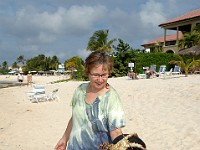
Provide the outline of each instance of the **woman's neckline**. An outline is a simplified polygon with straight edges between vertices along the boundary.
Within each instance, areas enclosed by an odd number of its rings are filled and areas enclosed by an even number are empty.
[[[111,87],[109,84],[109,87],[107,91],[100,93],[98,95],[98,92],[95,99],[93,99],[95,100],[90,103],[87,102],[86,97],[85,98],[85,103],[89,105],[93,105],[97,98],[101,99],[103,97],[108,93],[110,92]],[[90,86],[89,82],[88,85],[86,89],[86,94],[87,96],[89,86]],[[90,92],[94,94],[96,92]]]

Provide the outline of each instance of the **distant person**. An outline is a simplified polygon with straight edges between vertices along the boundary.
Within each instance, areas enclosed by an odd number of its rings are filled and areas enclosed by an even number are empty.
[[[152,73],[148,68],[145,72],[147,80],[148,79],[150,79],[150,77],[152,74]]]
[[[133,70],[131,68],[130,73],[129,71],[127,75],[132,79],[138,79],[137,74],[133,72]]]
[[[31,85],[32,87],[32,75],[30,71],[29,71],[27,75],[27,86]]]
[[[23,73],[24,72],[21,72],[19,73],[17,78],[21,88],[24,78]]]

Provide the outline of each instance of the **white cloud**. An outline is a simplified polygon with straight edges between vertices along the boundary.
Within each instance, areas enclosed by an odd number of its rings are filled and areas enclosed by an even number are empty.
[[[85,50],[90,36],[97,30],[104,29],[109,29],[109,38],[121,38],[135,48],[137,48],[147,40],[151,40],[163,36],[163,30],[157,26],[167,20],[195,9],[199,8],[199,0],[186,1],[183,3],[173,0],[162,0],[158,1],[154,0],[141,0],[137,1],[131,0],[127,0],[123,1],[119,0],[89,0],[85,1],[75,0],[65,0],[53,1],[45,0],[41,2],[41,0],[36,0],[32,1],[22,0],[16,2],[12,0],[0,1],[0,50],[3,55],[0,55],[0,60],[12,60],[16,58],[20,55],[24,55],[27,59],[35,56],[39,54],[44,54],[49,56],[56,55],[63,61],[74,56],[79,56],[85,58],[89,52]],[[23,47],[24,48],[19,50],[19,47]]]
[[[85,60],[87,56],[92,52],[90,51],[85,50],[87,49],[78,49],[77,51],[77,55],[78,55],[84,59],[82,60]]]
[[[140,16],[142,23],[146,26],[150,25],[157,26],[161,23],[165,21],[167,19],[164,16],[164,12],[163,12],[165,9],[161,3],[159,2],[153,1],[155,0],[151,0],[149,1],[143,5],[142,6],[140,14]]]
[[[130,37],[133,38],[136,34],[137,33],[141,32],[138,30],[140,25],[140,21],[136,15],[138,13],[133,10],[131,13],[129,13],[119,8],[114,9],[116,10],[111,11],[111,12],[108,17],[109,17],[107,24],[109,24],[109,28],[111,28],[114,35],[114,37],[123,38],[121,37],[130,38]]]
[[[44,43],[51,43],[51,42],[56,40],[55,36],[52,35],[48,33],[42,32],[40,32],[38,38],[38,40],[43,42]]]
[[[30,6],[19,9],[16,13],[15,19],[13,20],[12,21],[10,17],[9,23],[13,25],[9,27],[13,29],[7,30],[8,32],[12,31],[12,33],[11,34],[23,39],[34,42],[45,43],[54,41],[59,38],[59,37],[64,35],[65,37],[67,34],[70,38],[70,36],[79,35],[83,34],[91,30],[96,22],[100,21],[104,16],[106,12],[106,8],[103,6],[98,6],[91,7],[87,6],[73,6],[68,9],[61,7],[60,7],[54,12],[50,12],[46,11],[40,12],[36,9],[35,8]],[[28,33],[28,37],[27,39],[27,35]]]
[[[73,6],[68,10],[67,9],[66,14],[64,18],[64,24],[65,28],[71,31],[72,29],[75,33],[75,31],[80,30],[87,30],[87,31],[92,28],[95,22],[98,22],[102,20],[106,14],[107,9],[103,6],[96,6],[92,7],[86,6]]]

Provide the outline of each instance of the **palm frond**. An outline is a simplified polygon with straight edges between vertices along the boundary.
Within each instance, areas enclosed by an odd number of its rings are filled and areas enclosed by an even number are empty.
[[[117,39],[112,39],[108,41],[108,34],[109,30],[99,30],[95,32],[94,33],[90,38],[87,46],[87,50],[93,51],[98,50],[103,50],[107,52],[111,52],[113,51],[112,48],[112,43]]]

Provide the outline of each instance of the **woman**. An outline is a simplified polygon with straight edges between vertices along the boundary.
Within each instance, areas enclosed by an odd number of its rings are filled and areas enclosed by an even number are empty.
[[[32,87],[32,75],[30,71],[29,71],[27,75],[27,86],[30,84]]]
[[[117,137],[122,135],[121,128],[125,126],[124,113],[120,100],[119,96],[113,87],[107,83],[108,77],[111,73],[113,68],[113,63],[112,58],[102,51],[95,51],[90,54],[86,59],[85,64],[85,75],[89,78],[89,82],[81,84],[75,91],[72,101],[72,116],[69,121],[66,129],[62,137],[56,145],[55,150],[65,150],[67,146],[67,150],[97,150],[100,144],[106,142],[110,143]]]

